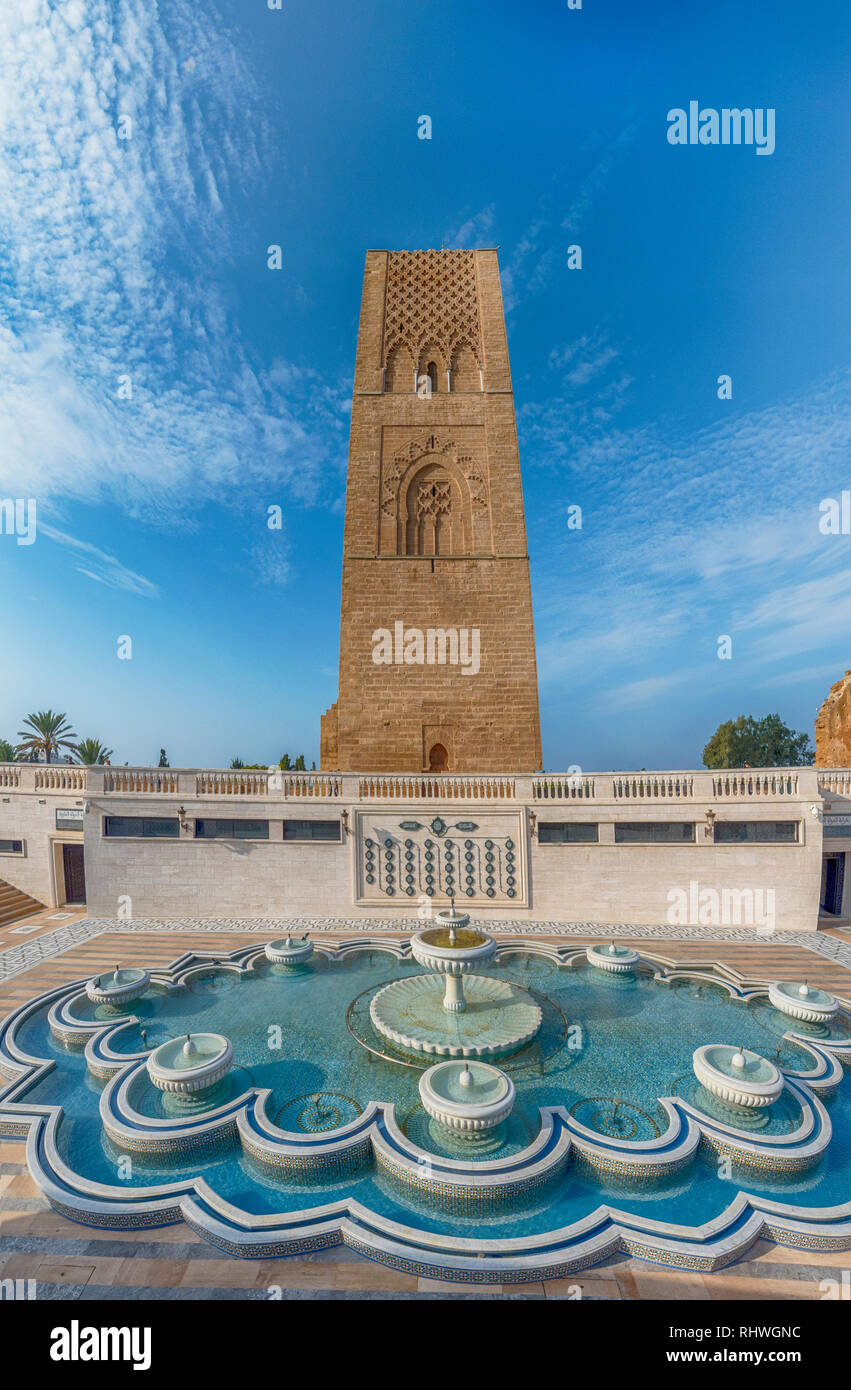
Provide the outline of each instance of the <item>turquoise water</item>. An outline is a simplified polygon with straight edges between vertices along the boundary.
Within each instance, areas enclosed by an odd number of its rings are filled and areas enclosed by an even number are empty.
[[[175,991],[156,987],[125,1011],[145,1015],[111,1041],[116,1052],[141,1050],[140,1026],[146,1029],[149,1047],[190,1031],[216,1031],[232,1040],[235,1068],[213,1095],[217,1105],[253,1087],[270,1088],[267,1117],[290,1131],[317,1133],[350,1122],[372,1099],[395,1103],[397,1121],[412,1141],[438,1154],[490,1160],[521,1151],[539,1132],[538,1107],[562,1105],[582,1123],[606,1137],[650,1140],[667,1127],[659,1096],[677,1096],[727,1124],[733,1121],[692,1077],[692,1052],[705,1042],[747,1047],[788,1070],[811,1070],[811,1055],[779,1035],[790,1025],[767,1006],[736,1002],[712,978],[657,983],[647,974],[607,976],[589,966],[561,967],[534,952],[483,967],[479,973],[524,984],[544,1011],[541,1036],[519,1055],[501,1063],[518,1088],[515,1109],[508,1121],[479,1148],[442,1134],[421,1108],[417,1089],[421,1068],[384,1059],[387,1045],[368,1024],[369,999],[379,986],[423,971],[378,949],[331,963],[318,952],[307,967],[283,973],[263,963],[243,976],[214,966]],[[568,1225],[607,1201],[627,1212],[690,1225],[701,1224],[728,1206],[738,1188],[819,1209],[851,1199],[851,1109],[847,1078],[836,1097],[827,1101],[835,1136],[819,1167],[795,1178],[734,1172],[732,1181],[718,1178],[715,1165],[700,1158],[666,1181],[653,1185],[591,1180],[573,1168],[505,1214],[463,1219],[410,1199],[369,1163],[345,1182],[285,1182],[261,1169],[238,1149],[158,1164],[134,1158],[132,1184],[203,1175],[215,1192],[250,1213],[285,1212],[353,1197],[374,1211],[420,1229],[486,1237],[527,1234]],[[101,1085],[88,1076],[82,1055],[51,1040],[43,1010],[22,1026],[17,1038],[26,1052],[56,1060],[56,1070],[28,1091],[28,1100],[65,1107],[57,1141],[70,1168],[90,1179],[118,1185],[118,1159],[101,1129],[97,1108]],[[788,1090],[767,1112],[767,1126],[754,1131],[760,1136],[789,1133],[800,1121],[800,1108]],[[131,1089],[132,1104],[146,1116],[162,1119],[173,1113],[142,1071]],[[848,1022],[837,1019],[809,1036],[849,1037]],[[85,999],[75,1006],[80,1017],[102,1017]]]

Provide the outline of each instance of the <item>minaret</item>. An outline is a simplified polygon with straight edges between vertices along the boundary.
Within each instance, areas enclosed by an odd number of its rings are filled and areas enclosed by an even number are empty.
[[[532,772],[542,765],[530,579],[515,417],[496,250],[382,251],[367,252],[356,360],[348,470],[342,582],[339,697],[322,719],[321,767],[328,770],[391,772]]]

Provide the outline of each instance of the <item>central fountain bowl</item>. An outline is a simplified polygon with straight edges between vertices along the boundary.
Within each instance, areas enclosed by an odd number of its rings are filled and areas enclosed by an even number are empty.
[[[312,956],[314,948],[312,943],[306,937],[298,938],[287,936],[267,943],[264,948],[267,959],[274,964],[281,965],[294,965],[304,963]]]
[[[478,930],[469,928],[469,914],[455,913],[454,906],[450,912],[440,912],[435,915],[435,925],[415,935],[411,944],[413,957],[425,968],[446,976],[444,1007],[449,1011],[463,1011],[466,1006],[462,978],[476,966],[481,965],[492,959],[496,951],[496,944],[493,938]]]
[[[515,1087],[509,1076],[498,1068],[483,1062],[446,1061],[428,1069],[419,1080],[419,1092],[423,1107],[432,1118],[451,1130],[470,1135],[495,1127],[509,1115],[515,1101]]]
[[[168,1040],[156,1048],[147,1059],[147,1069],[151,1082],[162,1091],[185,1094],[197,1092],[214,1085],[224,1077],[230,1069],[233,1061],[233,1046],[225,1036],[216,1033],[200,1032]]]
[[[92,978],[86,986],[86,995],[93,1003],[119,1005],[127,1003],[142,995],[148,987],[150,980],[149,972],[140,968],[124,968],[116,966],[114,970]]]
[[[693,1070],[698,1081],[710,1092],[730,1104],[750,1109],[768,1106],[780,1096],[784,1085],[782,1073],[774,1064],[752,1051],[727,1045],[711,1044],[698,1048],[693,1055]]]
[[[796,1019],[816,1023],[825,1022],[839,1010],[839,1003],[833,995],[827,992],[800,982],[785,981],[771,983],[769,990],[769,1001],[778,1010]]]
[[[612,973],[625,973],[633,970],[640,960],[639,953],[630,948],[612,943],[608,946],[593,945],[586,948],[586,958],[591,965]]]
[[[542,1020],[542,1011],[527,992],[504,980],[470,973],[475,965],[488,963],[496,953],[496,941],[485,933],[469,927],[469,915],[457,912],[437,912],[433,925],[414,935],[411,946],[414,959],[433,974],[405,978],[387,985],[376,994],[370,1003],[370,1018],[376,1031],[396,1045],[413,1052],[454,1057],[496,1057],[517,1051],[538,1034]]]

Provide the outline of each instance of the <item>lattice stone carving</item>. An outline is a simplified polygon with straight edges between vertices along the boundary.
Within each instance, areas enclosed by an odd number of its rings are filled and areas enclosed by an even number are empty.
[[[426,250],[411,252],[389,252],[385,308],[384,361],[397,343],[406,343],[416,361],[422,348],[431,342],[438,345],[449,363],[453,351],[461,343],[469,344],[478,362],[482,361],[474,252],[465,250]]]
[[[448,478],[433,477],[424,481],[419,481],[416,503],[418,520],[427,515],[448,514],[451,510],[451,484]]]

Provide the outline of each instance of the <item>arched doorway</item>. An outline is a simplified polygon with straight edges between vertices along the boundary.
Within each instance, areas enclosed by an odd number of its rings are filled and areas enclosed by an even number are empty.
[[[429,754],[429,771],[433,773],[442,773],[448,771],[448,754],[444,745],[440,743],[436,743],[431,748]]]

